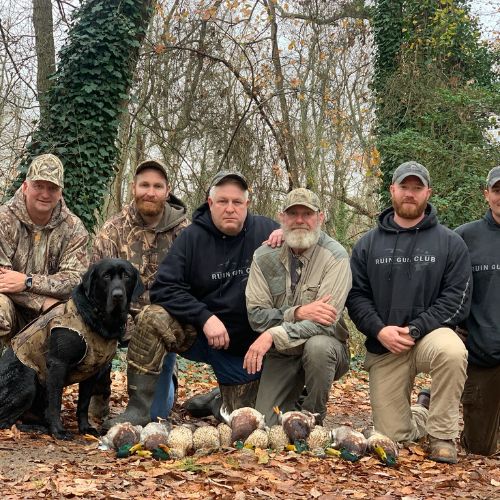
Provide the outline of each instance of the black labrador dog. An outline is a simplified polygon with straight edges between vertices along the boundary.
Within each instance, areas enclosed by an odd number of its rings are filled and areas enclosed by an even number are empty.
[[[0,428],[8,428],[20,420],[19,428],[26,431],[37,430],[48,432],[58,439],[72,439],[72,434],[64,429],[61,419],[61,410],[63,387],[79,381],[79,395],[77,407],[78,432],[98,435],[97,431],[88,423],[88,411],[90,400],[99,379],[107,373],[106,369],[116,350],[117,342],[125,332],[129,306],[145,291],[138,272],[130,262],[120,259],[104,259],[91,266],[82,278],[82,283],[74,289],[70,301],[52,308],[26,327],[12,339],[12,344],[0,359]]]

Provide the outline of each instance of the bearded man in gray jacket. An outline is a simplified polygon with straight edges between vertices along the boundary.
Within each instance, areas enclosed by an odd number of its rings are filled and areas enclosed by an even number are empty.
[[[285,243],[281,248],[260,247],[255,252],[246,289],[247,308],[250,326],[261,334],[247,351],[244,361],[244,366],[250,374],[263,369],[255,408],[265,415],[267,425],[275,425],[277,417],[272,408],[277,405],[283,412],[299,408],[320,414],[321,421],[326,415],[326,406],[332,383],[347,372],[349,365],[348,331],[342,321],[337,321],[337,311],[341,312],[351,285],[351,274],[347,252],[340,244],[321,230],[325,214],[321,211],[318,195],[301,187],[292,191],[287,196],[283,211],[280,215]],[[306,392],[305,400],[298,404],[305,385]]]

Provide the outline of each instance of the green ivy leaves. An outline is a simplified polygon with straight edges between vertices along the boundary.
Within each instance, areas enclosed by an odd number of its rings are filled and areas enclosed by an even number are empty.
[[[134,64],[152,12],[151,2],[134,0],[89,0],[84,2],[74,16],[66,45],[60,50],[58,70],[53,78],[54,83],[48,96],[49,114],[40,123],[27,148],[27,153],[21,165],[21,173],[16,183],[17,187],[24,178],[29,163],[34,156],[51,151],[60,157],[65,167],[65,199],[69,206],[82,220],[88,229],[92,228],[116,169],[117,150],[116,141],[120,114],[124,112],[129,89],[132,81]]]

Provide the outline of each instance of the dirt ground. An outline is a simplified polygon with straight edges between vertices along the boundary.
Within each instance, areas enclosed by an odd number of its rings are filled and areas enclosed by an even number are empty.
[[[291,452],[275,453],[268,450],[245,450],[225,449],[217,453],[194,455],[180,461],[159,461],[135,456],[118,460],[113,453],[97,450],[97,443],[77,435],[73,441],[58,441],[46,435],[21,433],[15,428],[0,431],[0,486],[3,499],[70,498],[128,499],[185,498],[241,499],[252,498],[317,498],[322,500],[339,498],[398,499],[406,500],[463,498],[486,499],[500,498],[500,462],[497,457],[487,458],[460,453],[458,465],[438,464],[426,459],[424,451],[418,444],[402,449],[397,467],[387,468],[376,457],[366,456],[354,464],[335,457],[324,458]],[[360,430],[371,423],[367,378],[365,372],[353,371],[332,387],[326,426],[346,424]],[[200,365],[187,366],[187,376],[180,379],[179,402],[195,393],[210,390],[215,383]],[[112,413],[118,413],[125,405],[125,378],[123,372],[113,372]],[[76,432],[75,407],[77,389],[73,385],[65,393],[63,416],[66,427]],[[178,419],[190,420],[178,407]],[[215,423],[211,418],[204,423]]]

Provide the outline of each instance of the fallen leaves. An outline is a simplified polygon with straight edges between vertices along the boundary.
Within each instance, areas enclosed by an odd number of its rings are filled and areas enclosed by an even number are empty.
[[[223,450],[217,453],[188,457],[184,460],[159,462],[138,457],[116,460],[113,453],[97,451],[95,441],[77,435],[73,442],[57,441],[46,435],[24,434],[15,427],[0,432],[0,480],[2,484],[2,500],[49,497],[60,498],[144,499],[167,498],[185,499],[212,498],[244,500],[252,498],[271,498],[332,500],[342,498],[391,500],[399,498],[408,500],[462,498],[498,498],[500,483],[499,459],[460,455],[460,463],[454,466],[430,462],[421,446],[415,445],[400,450],[399,466],[392,468],[385,467],[374,457],[366,456],[356,463],[348,463],[336,457],[319,458],[305,453],[278,453],[267,450]],[[366,373],[354,371],[333,387],[329,404],[329,420],[333,425],[351,422],[358,430],[371,424]],[[195,393],[205,392],[214,386],[214,382],[203,368],[196,366],[190,379],[181,378],[179,398],[183,400]],[[76,432],[75,411],[76,389],[70,386],[65,393],[63,416],[66,426]],[[121,372],[113,373],[113,411],[117,413],[125,404],[125,379]]]

